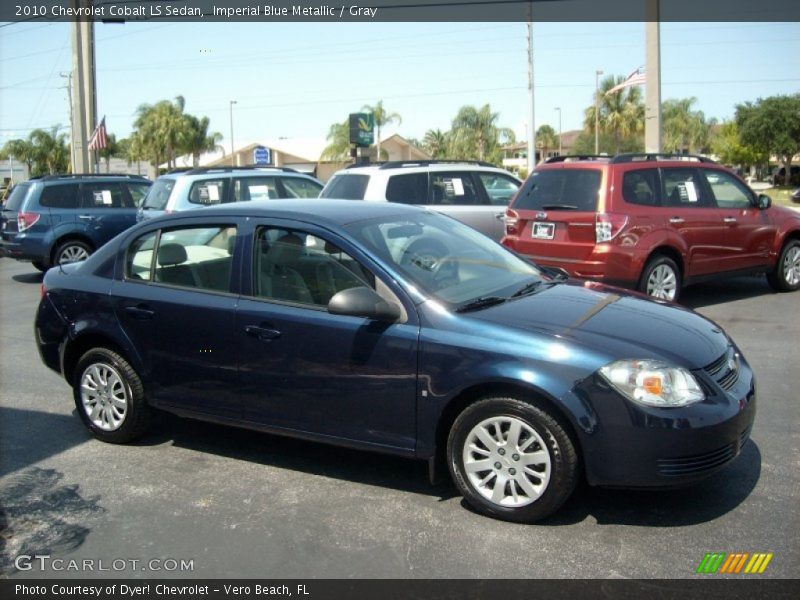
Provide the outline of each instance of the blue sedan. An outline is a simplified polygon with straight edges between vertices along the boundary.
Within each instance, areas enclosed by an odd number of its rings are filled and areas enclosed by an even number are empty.
[[[468,502],[485,515],[529,523],[554,513],[566,500],[582,477],[592,485],[636,487],[673,486],[697,481],[733,461],[748,438],[755,414],[754,376],[739,349],[718,326],[690,310],[598,284],[569,279],[537,267],[453,219],[424,209],[395,204],[323,200],[262,201],[227,205],[150,220],[123,232],[84,262],[48,270],[34,324],[42,361],[72,385],[78,415],[94,437],[121,444],[144,434],[156,408],[194,418],[428,461],[431,479],[447,470]]]

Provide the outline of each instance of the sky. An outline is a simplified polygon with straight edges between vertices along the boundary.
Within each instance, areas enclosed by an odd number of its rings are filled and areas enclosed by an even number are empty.
[[[381,99],[387,111],[399,113],[402,122],[388,127],[382,134],[422,139],[429,128],[446,131],[461,106],[489,104],[499,114],[498,125],[515,129],[519,140],[525,140],[528,109],[526,24],[518,23],[161,23],[96,24],[98,118],[105,116],[109,132],[122,139],[131,133],[137,107],[183,95],[188,113],[211,118],[210,130],[222,133],[226,147],[230,142],[230,100],[237,101],[233,108],[234,141],[254,141],[281,138],[324,138],[332,124]],[[771,95],[800,93],[800,23],[690,23],[661,24],[662,99],[696,97],[695,108],[720,120],[733,118],[736,104]],[[645,63],[645,25],[634,23],[534,23],[535,127],[548,124],[558,131],[559,106],[563,131],[581,128],[584,109],[592,103],[596,69],[623,77]],[[69,110],[65,76],[71,68],[70,24],[30,22],[0,25],[0,146],[9,139],[27,137],[31,130],[61,125],[68,132]]]

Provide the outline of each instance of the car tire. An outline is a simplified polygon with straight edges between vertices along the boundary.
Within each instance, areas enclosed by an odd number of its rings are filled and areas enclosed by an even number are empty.
[[[87,243],[77,240],[67,240],[59,245],[55,250],[53,263],[54,265],[65,264],[69,264],[84,260],[92,254],[93,250]]]
[[[789,240],[783,247],[773,270],[767,274],[767,278],[770,285],[773,289],[779,292],[788,292],[800,289],[800,241],[796,240]]]
[[[543,519],[558,510],[573,492],[579,478],[579,460],[575,445],[565,428],[548,409],[510,397],[489,397],[470,405],[457,417],[450,431],[447,446],[448,466],[454,482],[466,501],[477,511],[488,516],[508,521],[528,523]]]
[[[127,361],[119,354],[106,348],[95,348],[85,353],[77,363],[73,377],[73,392],[77,411],[84,424],[96,438],[108,443],[125,443],[140,437],[148,428],[151,416],[151,409],[145,398],[143,385],[139,376]]]
[[[639,291],[653,298],[675,302],[679,298],[681,291],[681,272],[675,261],[666,256],[656,255],[648,261],[643,271],[638,288]]]
[[[38,270],[38,271],[43,272],[47,271],[49,267],[43,262],[39,261],[32,261],[32,266]]]

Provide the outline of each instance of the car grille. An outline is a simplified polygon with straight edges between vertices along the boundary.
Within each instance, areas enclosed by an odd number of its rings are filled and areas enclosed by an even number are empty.
[[[738,381],[739,377],[740,369],[738,356],[732,347],[729,347],[727,351],[715,361],[703,368],[706,373],[719,384],[721,388],[727,391],[733,388]]]
[[[752,425],[741,433],[737,440],[719,449],[706,453],[689,457],[656,459],[658,475],[672,477],[697,474],[714,469],[725,464],[737,456],[739,452],[749,438]]]

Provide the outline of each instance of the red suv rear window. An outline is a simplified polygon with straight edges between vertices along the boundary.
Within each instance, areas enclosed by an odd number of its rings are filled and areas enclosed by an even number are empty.
[[[597,169],[551,169],[534,171],[518,194],[513,204],[513,209],[526,210],[572,210],[592,212],[596,211],[601,178],[601,171]]]

